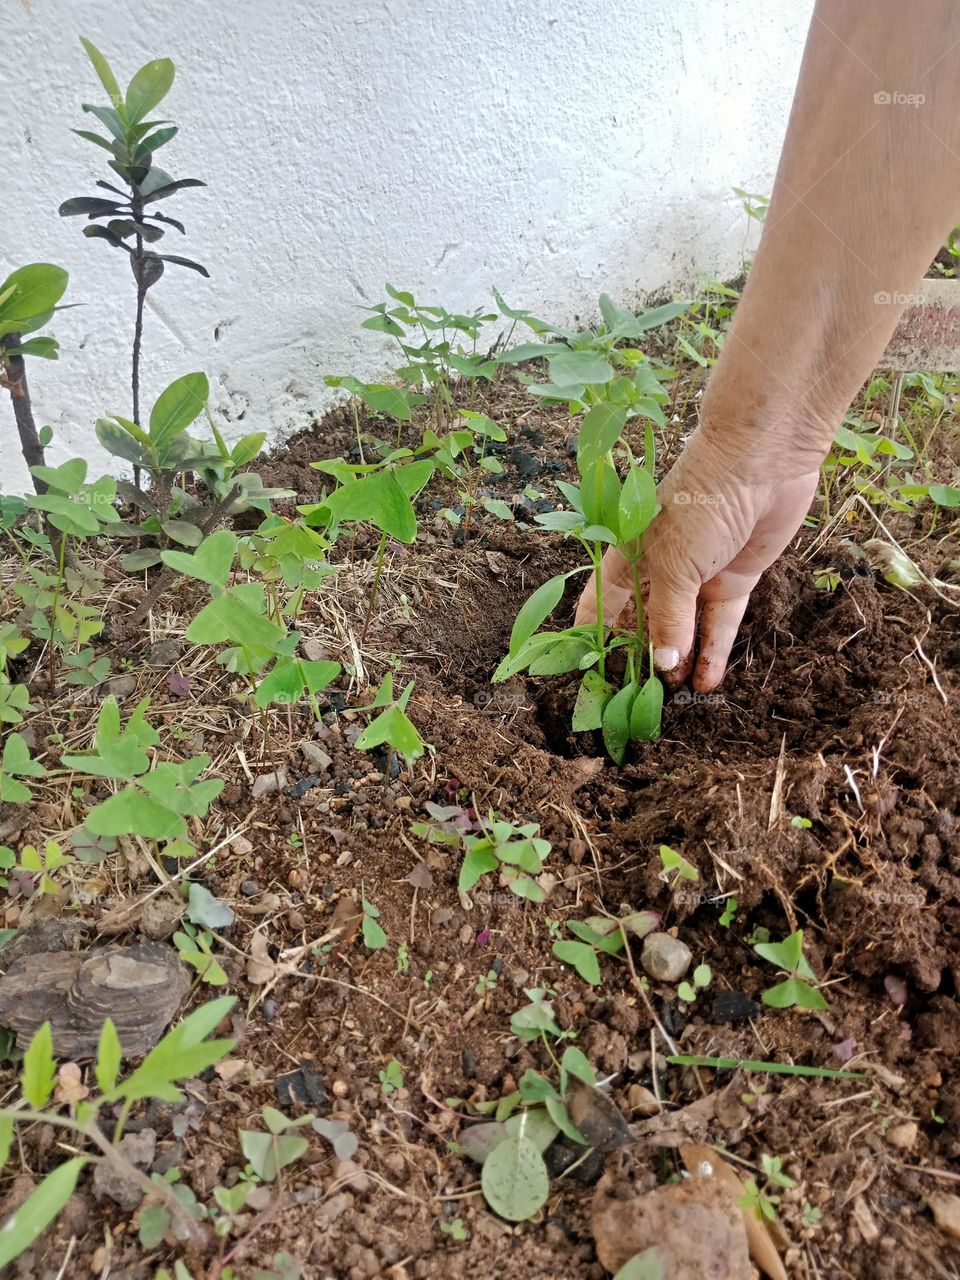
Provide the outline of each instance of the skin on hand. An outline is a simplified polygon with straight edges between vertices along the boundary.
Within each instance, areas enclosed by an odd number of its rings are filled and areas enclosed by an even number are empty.
[[[659,490],[661,510],[645,535],[641,574],[647,581],[646,620],[657,666],[669,683],[680,683],[693,672],[694,688],[706,692],[720,684],[753,586],[794,537],[815,493],[819,468],[844,413],[880,358],[909,299],[960,213],[960,83],[950,51],[960,45],[960,5],[953,0],[870,0],[817,0],[772,197],[755,262],[704,398],[700,425]],[[602,560],[604,620],[615,623],[633,590],[629,565],[615,549]],[[592,578],[579,601],[576,622],[596,620],[596,587]]]

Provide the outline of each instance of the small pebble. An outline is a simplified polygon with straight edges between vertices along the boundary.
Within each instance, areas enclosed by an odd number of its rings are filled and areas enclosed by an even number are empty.
[[[250,898],[258,896],[261,891],[259,884],[256,880],[248,879],[240,883],[240,892],[242,896]]]
[[[666,933],[657,932],[649,935],[645,939],[641,955],[641,964],[646,973],[658,981],[673,983],[680,981],[686,974],[692,961],[692,952],[686,944]]]

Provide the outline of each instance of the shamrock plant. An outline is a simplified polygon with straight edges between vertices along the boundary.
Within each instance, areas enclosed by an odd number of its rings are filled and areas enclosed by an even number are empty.
[[[803,931],[799,929],[781,942],[756,942],[753,948],[757,955],[773,964],[787,975],[785,980],[764,991],[761,997],[763,1003],[775,1008],[799,1007],[809,1009],[826,1009],[829,1005],[816,986],[817,978],[803,952]]]
[[[584,981],[595,986],[601,985],[600,956],[617,957],[623,953],[629,939],[641,940],[658,927],[661,916],[649,910],[629,911],[621,917],[599,915],[590,917],[583,921],[568,919],[565,926],[574,936],[573,940],[556,939],[551,948],[556,958],[573,967]]]
[[[498,871],[502,882],[518,897],[534,902],[544,902],[547,895],[537,879],[551,850],[551,842],[540,836],[540,826],[536,823],[514,824],[499,817],[491,811],[484,820],[478,816],[479,834],[464,834],[462,838],[465,852],[457,886],[462,893],[468,893],[485,874]]]
[[[53,1167],[5,1223],[0,1238],[0,1268],[5,1266],[30,1246],[66,1205],[86,1165],[103,1162],[155,1197],[159,1196],[190,1239],[196,1239],[196,1224],[167,1186],[159,1186],[131,1164],[118,1146],[129,1109],[136,1102],[147,1099],[176,1103],[184,1099],[175,1082],[198,1075],[230,1052],[234,1041],[207,1039],[235,1003],[234,997],[224,997],[198,1008],[165,1035],[130,1074],[121,1076],[122,1043],[110,1018],[105,1021],[100,1037],[97,1057],[92,1072],[99,1090],[80,1101],[62,1104],[54,1100],[56,1072],[50,1023],[46,1023],[37,1031],[24,1054],[20,1078],[21,1102],[0,1109],[0,1165],[6,1164],[10,1156],[16,1126],[41,1123],[71,1132],[71,1146],[79,1153]],[[99,1117],[105,1110],[117,1116],[112,1142],[100,1127]]]
[[[160,743],[159,735],[146,718],[149,699],[143,699],[122,728],[117,700],[111,696],[105,700],[97,722],[94,752],[82,754],[64,753],[61,765],[76,772],[123,783],[123,787],[90,810],[85,821],[86,830],[93,835],[111,837],[134,834],[156,842],[166,842],[165,855],[182,856],[196,852],[188,837],[187,817],[205,817],[213,800],[219,795],[225,783],[220,779],[201,779],[211,760],[206,754],[180,762],[153,762],[146,752]]]
[[[394,697],[393,673],[387,672],[370,705],[358,709],[368,713],[378,711],[356,740],[355,745],[359,750],[368,750],[382,746],[404,757],[409,766],[425,751],[425,744],[406,712],[414,686],[414,681],[410,681],[398,697]]]
[[[508,653],[492,676],[494,684],[526,670],[533,676],[555,675],[572,671],[584,672],[571,721],[574,732],[601,729],[608,754],[619,764],[624,760],[628,742],[659,737],[663,695],[662,685],[653,671],[652,650],[645,637],[639,571],[643,535],[658,510],[654,473],[653,429],[647,424],[644,461],[639,463],[621,437],[627,410],[611,403],[596,404],[583,418],[578,439],[577,462],[581,485],[558,484],[572,509],[536,515],[536,522],[580,543],[590,564],[549,579],[524,603],[513,626]],[[632,566],[636,623],[633,630],[607,629],[603,620],[602,556],[607,546],[616,546]],[[597,622],[554,631],[539,630],[561,601],[568,578],[585,571],[593,572],[596,586]],[[608,678],[607,659],[615,650],[624,649],[627,667],[619,688]],[[614,463],[614,450],[624,457],[625,473],[622,480]]]
[[[32,758],[27,743],[21,734],[14,732],[7,735],[0,758],[0,801],[12,803],[26,803],[34,797],[29,785],[23,782],[23,778],[37,778],[46,776],[47,770],[39,761]]]
[[[295,1131],[301,1127],[312,1124],[315,1118],[313,1114],[307,1114],[292,1120],[274,1107],[266,1106],[262,1109],[261,1116],[267,1131],[240,1130],[241,1147],[254,1173],[264,1181],[270,1182],[278,1180],[284,1168],[296,1162],[308,1150],[308,1140]]]
[[[227,529],[208,535],[192,553],[168,550],[162,553],[163,562],[178,572],[209,585],[213,597],[191,622],[185,635],[191,643],[228,646],[218,654],[217,661],[228,670],[246,677],[255,706],[263,709],[274,703],[295,703],[305,695],[317,719],[321,717],[315,694],[340,674],[340,664],[330,661],[311,661],[297,656],[300,633],[288,631],[279,610],[269,611],[263,584],[254,581],[227,586],[238,547],[237,536]]]

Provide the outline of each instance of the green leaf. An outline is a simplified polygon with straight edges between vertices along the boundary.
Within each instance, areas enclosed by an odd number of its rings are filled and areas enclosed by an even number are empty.
[[[928,492],[930,497],[937,505],[949,508],[960,508],[960,487],[956,487],[938,484],[930,484]]]
[[[551,380],[556,387],[567,387],[606,383],[614,377],[614,371],[612,365],[596,352],[568,350],[548,357],[548,365]]]
[[[761,998],[762,1002],[770,1007],[781,1008],[799,1007],[820,1010],[829,1008],[828,1003],[819,992],[798,977],[791,977],[783,982],[763,992]]]
[[[594,637],[588,637],[580,635],[565,636],[561,635],[557,642],[529,663],[529,672],[531,676],[550,676],[580,669],[582,659],[589,653],[594,651],[596,642]]]
[[[0,1228],[0,1268],[4,1267],[33,1244],[44,1229],[51,1223],[73,1194],[80,1173],[87,1161],[85,1157],[74,1157],[55,1168],[36,1188],[27,1199]]]
[[[799,929],[780,942],[757,943],[753,946],[756,954],[789,973],[795,973],[807,979],[815,979],[815,975],[803,954],[803,930]]]
[[[93,835],[112,836],[135,834],[156,840],[166,840],[187,836],[187,826],[182,816],[170,810],[165,804],[157,802],[134,786],[129,785],[121,791],[109,797],[91,810],[86,819],[86,827]]]
[[[620,539],[626,543],[633,542],[640,538],[649,525],[657,511],[657,495],[655,482],[650,474],[645,468],[632,464],[623,482],[619,503],[619,525]]]
[[[521,607],[514,622],[509,643],[509,655],[515,655],[558,605],[563,595],[568,575],[562,574],[549,579],[533,592]]]
[[[668,1280],[662,1255],[658,1248],[651,1247],[629,1259],[617,1272],[612,1280]]]
[[[573,966],[583,980],[592,985],[601,985],[601,977],[597,953],[592,946],[584,942],[564,940],[555,942],[552,948],[553,954],[560,960]]]
[[[221,530],[204,537],[193,553],[166,550],[160,553],[164,563],[178,572],[197,579],[215,587],[225,588],[237,550],[237,537],[231,530]],[[186,522],[177,521],[165,523],[185,524]],[[238,636],[224,638],[242,639]],[[215,599],[208,608],[217,603]]]
[[[141,1246],[150,1252],[161,1244],[172,1222],[172,1218],[170,1212],[159,1204],[144,1204],[139,1211],[138,1220],[138,1235]]]
[[[0,286],[0,295],[6,295],[0,306],[0,332],[7,332],[21,328],[21,323],[45,314],[53,310],[65,291],[69,280],[68,273],[63,269],[50,263],[32,263],[13,271]]]
[[[547,1200],[549,1193],[549,1177],[543,1158],[534,1143],[524,1136],[521,1129],[517,1136],[504,1140],[487,1156],[482,1168],[482,1188],[487,1203],[499,1215],[509,1221],[518,1222],[532,1217]]]
[[[115,76],[104,56],[91,41],[81,35],[80,40],[98,76],[103,87],[106,91],[114,108],[120,110],[124,105],[124,99]]]
[[[53,1056],[53,1045],[51,1025],[48,1020],[37,1030],[24,1054],[21,1079],[21,1090],[28,1103],[36,1110],[41,1110],[46,1105],[52,1094],[56,1072],[55,1062]]]
[[[544,1102],[547,1113],[560,1131],[573,1142],[586,1146],[590,1145],[580,1131],[573,1123],[570,1118],[566,1104],[557,1096],[546,1097]]]
[[[174,1081],[197,1075],[229,1053],[235,1043],[231,1040],[211,1040],[205,1039],[236,1003],[236,997],[224,996],[201,1006],[165,1035],[134,1072],[107,1094],[107,1102],[121,1098],[131,1101],[152,1097],[167,1101],[179,1101],[183,1095],[173,1085]]]
[[[370,521],[378,528],[400,541],[409,544],[416,538],[416,515],[409,499],[392,468],[377,473],[347,482],[339,488],[327,499],[326,504],[335,522],[354,521]]]
[[[116,1084],[122,1059],[122,1047],[113,1022],[108,1016],[104,1023],[100,1035],[95,1072],[98,1085],[101,1091],[106,1093],[112,1090]]]
[[[283,630],[247,602],[243,586],[260,584],[242,584],[242,586],[231,588],[210,602],[192,621],[186,631],[186,639],[195,644],[237,643],[276,652],[276,647],[283,638]],[[183,553],[163,553],[169,555]]]
[[[584,514],[588,525],[604,527],[617,535],[619,526],[619,506],[621,487],[616,471],[609,459],[605,456],[593,462],[583,473],[580,493]]]
[[[584,676],[579,689],[572,716],[572,728],[574,732],[581,732],[601,729],[603,710],[614,693],[614,686],[608,682],[595,670],[589,670]]]
[[[0,1170],[6,1165],[12,1144],[14,1129],[13,1119],[8,1115],[0,1115]]]
[[[159,396],[151,412],[149,429],[152,442],[158,448],[169,443],[173,438],[188,427],[200,414],[209,399],[209,384],[205,372],[188,373],[171,383]]]
[[[664,688],[658,677],[650,676],[640,688],[630,711],[630,738],[634,740],[654,740],[660,737]]]
[[[626,421],[626,408],[604,402],[590,409],[582,420],[577,449],[577,465],[581,475],[585,474],[593,464],[607,455],[619,438]]]
[[[570,1075],[592,1086],[596,1086],[596,1076],[593,1068],[583,1052],[574,1046],[568,1046],[563,1055],[561,1062],[562,1069]]]
[[[496,871],[500,864],[498,859],[489,847],[489,842],[484,842],[483,847],[475,847],[466,853],[460,872],[458,884],[458,890],[467,894],[485,874]]]
[[[627,744],[630,738],[631,712],[639,691],[635,682],[629,682],[609,700],[604,709],[602,719],[602,732],[605,746],[609,754],[616,764],[621,765],[625,757]]]
[[[388,942],[387,934],[372,914],[365,910],[361,923],[361,931],[364,944],[369,950],[382,950],[387,946]]]
[[[169,519],[162,522],[161,527],[163,532],[174,541],[184,545],[196,548],[202,543],[204,536],[202,530],[196,525],[188,521],[180,519]]]
[[[166,58],[153,60],[144,65],[133,77],[127,89],[125,104],[129,124],[133,125],[138,123],[158,105],[168,93],[174,81],[175,69],[172,61]]]
[[[367,407],[377,412],[383,412],[399,421],[409,421],[413,415],[407,394],[398,388],[385,385],[370,384],[362,387],[360,394]]]

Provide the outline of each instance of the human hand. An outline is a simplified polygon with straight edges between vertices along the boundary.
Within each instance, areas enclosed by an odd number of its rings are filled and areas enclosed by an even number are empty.
[[[799,454],[792,464],[789,448],[767,451],[767,465],[755,456],[741,458],[736,444],[724,449],[716,439],[697,432],[660,486],[657,494],[662,508],[645,535],[640,570],[645,585],[646,630],[654,646],[654,664],[669,684],[682,684],[693,670],[693,687],[700,692],[709,692],[720,684],[751,593],[763,571],[773,563],[793,538],[810,506],[818,478],[808,453]],[[610,548],[602,561],[604,620],[613,625],[633,599],[631,565],[616,548]],[[592,575],[577,606],[576,624],[596,620],[596,583]],[[699,649],[694,654],[699,620]]]

